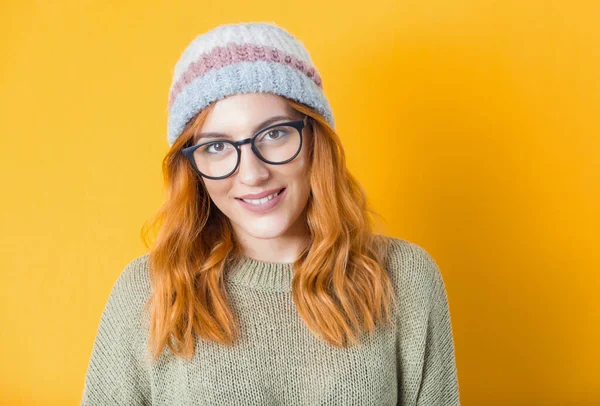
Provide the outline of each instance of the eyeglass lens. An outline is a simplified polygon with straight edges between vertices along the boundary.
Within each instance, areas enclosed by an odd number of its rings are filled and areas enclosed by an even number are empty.
[[[288,160],[294,156],[299,150],[301,141],[300,133],[297,128],[290,126],[284,125],[268,129],[258,135],[254,140],[254,144],[263,159],[272,163],[280,163]],[[211,177],[219,177],[224,176],[232,172],[235,168],[238,158],[239,151],[231,144],[225,141],[216,141],[205,143],[194,151],[194,160],[199,171],[204,174]]]

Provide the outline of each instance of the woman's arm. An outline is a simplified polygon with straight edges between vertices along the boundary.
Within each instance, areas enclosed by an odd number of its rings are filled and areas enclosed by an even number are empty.
[[[425,339],[425,350],[423,356],[423,363],[421,381],[417,398],[417,406],[433,406],[460,405],[457,371],[456,367],[453,336],[447,295],[442,276],[437,265],[431,260],[433,283],[429,302],[430,306]]]
[[[394,237],[389,264],[398,295],[397,342],[398,406],[460,406],[457,371],[455,362],[454,343],[447,295],[442,275],[435,261],[425,249],[414,243]]]
[[[101,317],[85,378],[81,405],[144,405],[149,404],[150,384],[143,359],[144,347],[140,345],[142,332],[140,328],[141,308],[144,299],[143,262],[138,258],[128,264],[115,283],[109,296]]]

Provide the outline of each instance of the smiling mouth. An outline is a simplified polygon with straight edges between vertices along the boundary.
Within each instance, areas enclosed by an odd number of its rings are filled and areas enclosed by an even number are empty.
[[[235,198],[238,200],[244,201],[244,202],[256,205],[259,205],[264,204],[280,195],[286,188],[282,188],[277,192],[272,195],[259,199],[249,199]]]

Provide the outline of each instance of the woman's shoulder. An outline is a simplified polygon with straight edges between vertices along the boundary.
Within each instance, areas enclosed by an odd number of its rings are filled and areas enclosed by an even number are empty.
[[[407,292],[420,295],[431,290],[436,283],[441,279],[441,275],[438,265],[430,253],[422,246],[414,242],[400,238],[378,234],[377,236],[383,244],[385,248],[384,260],[385,266],[395,286],[400,289],[400,292]]]
[[[151,287],[148,264],[150,253],[132,258],[122,269],[113,285],[106,305],[105,312],[110,313],[115,316],[126,318],[139,314],[140,310],[144,307],[150,296],[151,292]]]
[[[149,260],[150,254],[148,253],[133,258],[126,264],[120,273],[115,283],[115,287],[122,289],[136,291],[140,293],[150,286],[149,269]]]
[[[381,234],[376,234],[375,237],[380,246],[384,246],[387,248],[386,255],[386,260],[389,264],[398,266],[407,265],[408,263],[423,262],[435,263],[434,259],[426,249],[414,242],[397,237],[389,236]]]
[[[133,258],[124,266],[117,279],[116,284],[132,287],[149,284],[149,262],[150,254],[148,253]]]

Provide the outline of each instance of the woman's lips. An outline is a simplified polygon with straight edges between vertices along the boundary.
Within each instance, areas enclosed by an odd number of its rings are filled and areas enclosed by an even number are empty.
[[[262,204],[254,204],[246,202],[239,198],[236,199],[242,207],[253,213],[265,213],[271,210],[285,197],[288,188],[283,188],[281,192],[276,196],[270,200]]]

